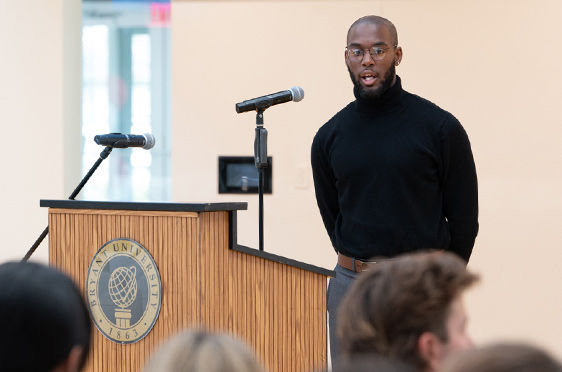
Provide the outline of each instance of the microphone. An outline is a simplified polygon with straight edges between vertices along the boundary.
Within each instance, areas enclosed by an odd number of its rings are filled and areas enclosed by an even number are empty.
[[[114,148],[143,147],[142,148],[147,150],[153,148],[155,144],[155,139],[153,135],[149,133],[145,133],[144,135],[124,134],[118,133],[111,133],[110,134],[98,135],[94,136],[94,140],[98,145],[102,145]]]
[[[271,106],[291,101],[300,102],[304,97],[304,92],[302,88],[297,86],[294,86],[287,90],[268,95],[244,101],[236,104],[236,112],[239,113],[256,110],[256,111],[261,110],[263,111]]]

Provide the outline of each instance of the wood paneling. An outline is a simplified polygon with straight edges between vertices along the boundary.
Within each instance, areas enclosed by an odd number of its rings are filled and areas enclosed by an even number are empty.
[[[276,372],[317,370],[326,367],[326,277],[310,271],[229,249],[229,225],[228,212],[184,212],[81,210],[50,208],[49,213],[50,239],[49,262],[73,277],[81,289],[85,287],[88,268],[95,252],[111,239],[124,238],[135,240],[150,252],[159,269],[162,283],[162,304],[158,320],[145,338],[133,344],[117,344],[106,338],[96,329],[94,333],[91,355],[86,371],[114,371],[121,372],[140,371],[151,353],[170,336],[187,327],[197,327],[226,332],[243,340],[252,348],[268,370]]]

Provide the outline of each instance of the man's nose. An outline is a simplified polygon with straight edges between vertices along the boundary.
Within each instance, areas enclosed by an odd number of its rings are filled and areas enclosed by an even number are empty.
[[[362,66],[371,66],[375,64],[375,62],[371,55],[369,51],[365,51],[362,61]]]

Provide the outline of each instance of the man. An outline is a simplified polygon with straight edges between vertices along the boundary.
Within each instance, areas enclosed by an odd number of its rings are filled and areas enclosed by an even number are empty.
[[[89,351],[91,327],[88,311],[80,292],[71,279],[56,270],[40,264],[29,262],[9,262],[0,265],[0,318],[3,324],[0,334],[0,370],[19,372],[76,372],[82,369]]]
[[[351,360],[373,354],[395,359],[409,364],[419,371],[432,372],[439,369],[444,358],[456,351],[473,348],[473,343],[466,330],[467,318],[463,302],[464,291],[478,280],[478,276],[468,271],[463,260],[453,253],[448,252],[428,254],[419,252],[406,255],[374,265],[368,272],[361,274],[351,287],[340,308],[338,329],[341,345],[341,360]]]
[[[335,269],[336,277],[330,280],[328,291],[328,302],[331,354],[336,356],[338,347],[335,333],[338,307],[342,297],[358,273],[368,267],[373,258],[393,257],[404,253],[428,249],[453,251],[467,262],[471,254],[478,228],[477,180],[474,162],[467,134],[455,117],[428,101],[403,90],[395,69],[401,62],[403,55],[394,25],[386,19],[378,16],[367,16],[356,20],[349,29],[344,57],[354,88],[355,99],[319,129],[312,144],[311,159],[317,201],[322,218],[334,248],[338,254],[338,264]]]

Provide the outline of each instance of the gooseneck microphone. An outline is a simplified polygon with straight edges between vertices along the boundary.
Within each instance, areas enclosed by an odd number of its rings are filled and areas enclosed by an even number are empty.
[[[264,110],[271,106],[291,101],[300,102],[304,97],[304,92],[302,88],[297,86],[294,86],[287,90],[264,96],[244,101],[236,104],[236,113],[242,113],[255,110],[257,111]]]
[[[141,147],[147,150],[153,148],[155,144],[155,139],[153,135],[149,133],[146,133],[143,135],[125,134],[117,133],[109,133],[111,134],[97,135],[94,138],[95,144],[116,148]]]

